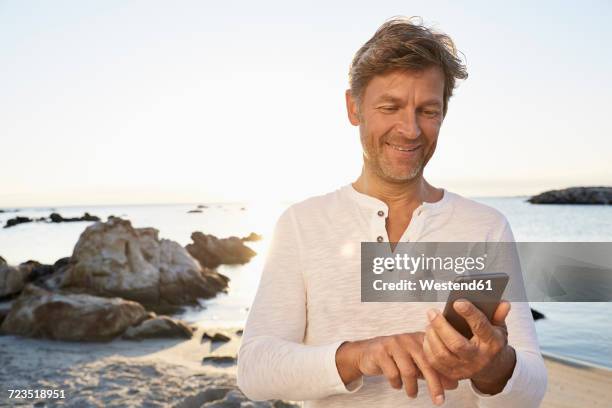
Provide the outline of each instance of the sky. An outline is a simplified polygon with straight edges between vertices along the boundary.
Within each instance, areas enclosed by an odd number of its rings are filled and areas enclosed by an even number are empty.
[[[421,16],[426,24],[449,34],[465,57],[469,78],[457,87],[441,130],[436,152],[425,171],[426,178],[434,185],[468,196],[505,196],[534,194],[549,189],[581,185],[612,185],[612,126],[608,117],[612,82],[611,24],[612,8],[609,2],[488,2],[396,1],[392,2],[326,1],[293,2],[279,1],[10,1],[0,1],[0,208],[23,206],[297,200],[333,190],[358,178],[362,162],[358,130],[348,123],[344,99],[349,64],[355,52],[387,18],[398,15]]]

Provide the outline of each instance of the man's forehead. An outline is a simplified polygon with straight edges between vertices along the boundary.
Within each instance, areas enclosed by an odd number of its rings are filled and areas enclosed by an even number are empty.
[[[392,71],[372,77],[365,90],[371,99],[378,101],[398,102],[410,97],[417,97],[442,103],[444,87],[444,77],[441,71],[438,67],[432,67],[429,69],[417,72],[409,71]]]

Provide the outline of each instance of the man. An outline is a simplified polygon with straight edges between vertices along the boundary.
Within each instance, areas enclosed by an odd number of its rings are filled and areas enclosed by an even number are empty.
[[[468,321],[475,336],[469,341],[457,333],[431,303],[361,303],[360,288],[360,242],[373,241],[394,243],[411,241],[512,242],[514,238],[506,218],[496,210],[430,184],[423,178],[423,169],[435,151],[438,135],[457,78],[468,77],[450,38],[404,18],[395,18],[382,25],[372,38],[357,52],[350,68],[350,89],[345,93],[350,123],[360,128],[364,165],[358,180],[333,192],[295,204],[282,214],[277,224],[254,303],[251,309],[238,358],[238,385],[249,398],[257,400],[273,399],[306,400],[307,407],[422,407],[436,405],[460,406],[523,407],[540,405],[546,386],[546,371],[541,357],[528,304],[501,302],[491,322],[468,301],[454,303],[456,311]]]

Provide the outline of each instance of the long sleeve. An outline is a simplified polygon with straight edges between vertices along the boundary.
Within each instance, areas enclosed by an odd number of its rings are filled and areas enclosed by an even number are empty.
[[[539,347],[534,323],[528,303],[511,301],[511,310],[506,320],[508,331],[508,344],[514,348],[516,355],[516,364],[512,375],[504,388],[500,393],[493,395],[484,394],[478,391],[470,381],[472,391],[477,395],[480,407],[485,408],[538,407],[541,403],[547,388],[547,371]],[[507,220],[500,238],[500,242],[514,242],[514,237]],[[524,289],[522,275],[513,278],[518,279],[518,286]],[[524,294],[515,293],[511,296],[523,299]],[[514,271],[520,271],[520,265],[509,267]]]
[[[254,400],[280,399],[299,400],[319,399],[334,394],[355,392],[361,386],[347,388],[340,378],[335,360],[336,351],[342,341],[316,346],[303,344],[306,322],[306,293],[300,259],[300,240],[291,207],[281,215],[276,225],[256,295],[246,323],[241,346],[238,353],[238,367],[237,378],[238,386],[247,397]]]

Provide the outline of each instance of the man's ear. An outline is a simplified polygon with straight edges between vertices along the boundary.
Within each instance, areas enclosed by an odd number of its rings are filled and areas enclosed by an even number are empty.
[[[360,124],[358,109],[357,101],[353,98],[351,90],[347,89],[345,93],[347,112],[349,120],[352,125],[357,126]]]

